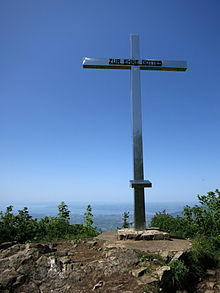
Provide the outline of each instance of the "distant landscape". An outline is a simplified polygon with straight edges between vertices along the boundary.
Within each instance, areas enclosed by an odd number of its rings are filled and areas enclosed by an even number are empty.
[[[122,226],[122,218],[124,212],[129,212],[129,222],[133,222],[133,203],[91,203],[92,207],[92,211],[94,218],[94,225],[98,232],[113,231]],[[57,207],[60,202],[34,203],[28,203],[28,204],[24,202],[20,203],[7,203],[3,202],[5,203],[0,203],[0,211],[5,211],[6,206],[12,205],[14,213],[17,213],[17,210],[27,207],[30,215],[34,218],[42,218],[46,216],[57,216]],[[146,203],[146,209],[147,223],[149,224],[153,216],[158,212],[165,211],[173,216],[182,215],[182,210],[185,205],[193,206],[195,202],[168,202],[164,203]],[[89,203],[82,203],[66,202],[71,212],[71,218],[70,222],[73,224],[78,223],[83,223],[83,216],[85,212],[86,208]]]

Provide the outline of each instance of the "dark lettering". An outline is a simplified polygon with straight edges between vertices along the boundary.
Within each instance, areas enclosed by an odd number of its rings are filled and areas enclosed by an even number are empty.
[[[113,59],[109,59],[109,64],[114,64],[112,63]]]
[[[138,60],[135,60],[131,59],[130,62],[131,65],[139,65],[138,62]]]
[[[120,59],[110,59],[111,61],[112,62],[108,64],[121,64],[121,63]]]
[[[124,59],[124,63],[122,64],[127,65],[139,65],[139,60],[129,59]]]
[[[142,65],[151,66],[162,66],[162,61],[154,60],[142,60]]]

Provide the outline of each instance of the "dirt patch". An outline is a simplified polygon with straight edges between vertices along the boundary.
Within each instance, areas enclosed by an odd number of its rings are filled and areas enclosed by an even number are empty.
[[[148,240],[150,241],[142,240],[137,240],[139,241],[131,240],[118,240],[117,237],[117,232],[104,232],[97,237],[97,239],[105,241],[104,246],[109,248],[114,247],[120,248],[133,249],[138,250],[144,252],[157,253],[161,253],[167,251],[173,252],[182,251],[186,251],[190,249],[192,245],[190,241],[188,240],[183,239],[179,239],[161,240]]]

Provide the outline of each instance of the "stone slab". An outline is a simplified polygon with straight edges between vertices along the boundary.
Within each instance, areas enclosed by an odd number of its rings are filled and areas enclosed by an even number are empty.
[[[140,230],[136,230],[133,228],[127,228],[125,229],[119,229],[117,232],[117,236],[118,240],[168,240],[170,239],[170,235],[166,232],[163,232],[157,229],[150,229]]]

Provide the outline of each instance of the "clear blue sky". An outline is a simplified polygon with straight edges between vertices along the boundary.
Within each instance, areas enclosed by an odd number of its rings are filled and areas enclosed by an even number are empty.
[[[153,188],[147,190],[146,200],[151,202],[166,201],[194,201],[197,194],[202,194],[220,187],[220,54],[220,0],[141,0],[137,1],[127,0],[61,0],[0,0],[0,184],[0,200],[9,202],[18,201],[36,202],[51,201],[86,201],[133,202],[133,191],[129,186],[129,181],[132,177],[132,151],[130,95],[130,72],[125,70],[102,70],[82,69],[82,57],[90,57],[129,58],[129,36],[132,32],[140,35],[141,57],[145,59],[186,60],[188,64],[188,72],[171,72],[141,71],[145,177],[153,182]]]

